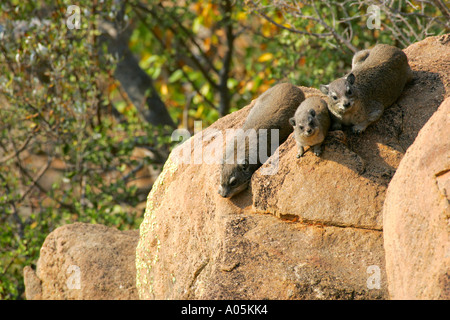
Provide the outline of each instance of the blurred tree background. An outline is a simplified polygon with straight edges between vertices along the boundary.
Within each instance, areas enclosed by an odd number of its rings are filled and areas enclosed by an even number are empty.
[[[22,270],[25,265],[35,266],[44,238],[58,226],[78,221],[103,224],[121,229],[137,229],[143,217],[146,196],[175,143],[169,139],[175,127],[193,131],[194,121],[202,121],[203,129],[222,116],[241,108],[277,82],[289,81],[297,85],[316,87],[344,74],[349,70],[353,52],[383,42],[403,48],[430,35],[437,35],[449,32],[450,11],[445,1],[307,1],[171,0],[163,1],[107,0],[79,1],[75,4],[67,0],[0,1],[0,299],[24,299]]]

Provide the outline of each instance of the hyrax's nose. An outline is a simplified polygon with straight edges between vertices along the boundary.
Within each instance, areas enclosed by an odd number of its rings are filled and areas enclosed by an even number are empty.
[[[312,129],[310,128],[308,128],[307,131],[308,134],[311,134],[312,133]]]
[[[344,102],[343,106],[346,108],[348,108],[350,106],[350,102],[349,101],[345,101],[347,102]]]
[[[224,188],[221,186],[219,186],[218,190],[218,194],[222,196],[222,197],[226,197],[226,193]]]

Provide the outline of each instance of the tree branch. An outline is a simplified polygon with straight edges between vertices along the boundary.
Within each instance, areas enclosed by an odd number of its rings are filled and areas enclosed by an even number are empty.
[[[205,102],[209,104],[212,108],[217,109],[217,108],[214,103],[201,93],[200,88],[196,85],[194,81],[191,80],[188,74],[184,71],[182,67],[179,68],[183,74],[186,79],[192,86],[196,92],[196,93],[200,95]],[[164,42],[161,38],[148,24],[142,16],[138,11],[135,11],[137,16],[140,20],[147,28],[153,35],[157,41],[161,44],[162,47],[166,46]],[[170,73],[174,73],[172,72],[176,71],[169,66],[168,68]]]
[[[211,77],[208,71],[206,70],[201,62],[191,51],[186,41],[180,41],[179,43],[186,51],[189,57],[195,65],[197,69],[201,72],[210,85],[216,89],[218,89],[218,85]],[[144,10],[152,15],[152,17],[160,23],[163,24],[164,22],[161,18],[155,11],[142,6],[139,6],[136,8]],[[174,34],[178,33],[176,29],[172,26],[168,26],[169,30]],[[135,13],[139,14],[137,10],[133,6]],[[141,15],[141,20],[143,19]],[[205,60],[209,61],[208,59]]]
[[[345,39],[333,28],[326,23],[323,19],[314,1],[313,0],[312,4],[321,25],[326,29],[330,31],[335,39],[339,44],[343,44],[355,54],[358,50],[356,47],[351,44],[351,42],[346,39]]]
[[[223,66],[220,72],[219,91],[220,98],[219,109],[219,113],[221,117],[229,113],[231,97],[227,85],[232,58],[233,52],[233,44],[235,37],[233,33],[233,28],[231,19],[232,5],[230,0],[222,0],[221,7],[224,17],[223,21],[225,25],[226,42],[227,46],[227,50],[223,58]]]
[[[276,22],[259,9],[257,5],[254,1],[251,1],[252,5],[254,6],[254,10],[262,17],[279,28],[282,29],[298,34],[305,35],[309,35],[314,36],[318,38],[323,38],[332,36],[332,33],[313,33],[305,31],[302,31],[292,27],[288,27],[284,25],[282,25]],[[297,12],[296,15],[298,18],[312,20],[320,23],[320,20],[312,16],[306,16],[302,14]]]
[[[106,22],[101,22],[99,27],[104,33],[102,40],[107,42],[108,46],[108,51],[114,56],[119,58],[116,69],[114,73],[115,78],[119,81],[130,99],[136,107],[145,120],[154,125],[168,125],[175,128],[175,125],[167,110],[166,106],[159,96],[154,87],[152,79],[148,76],[146,72],[141,69],[138,62],[128,47],[128,40],[130,36],[130,29],[118,30],[113,26]]]
[[[16,150],[11,154],[2,158],[0,158],[0,163],[6,162],[7,161],[17,156],[24,150],[25,150],[29,142],[32,140],[33,136],[31,135],[29,136],[28,136],[24,143]]]
[[[216,69],[213,64],[204,51],[195,39],[194,35],[186,28],[185,28],[181,22],[181,21],[182,20],[177,17],[173,18],[171,15],[171,18],[184,33],[197,49],[202,56],[204,60],[208,63],[210,69],[212,70],[217,74],[219,74],[219,70]],[[163,10],[167,10],[167,8],[163,7],[161,2],[159,5]]]
[[[443,15],[444,16],[446,17],[447,25],[447,27],[450,22],[450,9],[442,2],[444,1],[438,0],[432,0],[432,1],[439,9]]]

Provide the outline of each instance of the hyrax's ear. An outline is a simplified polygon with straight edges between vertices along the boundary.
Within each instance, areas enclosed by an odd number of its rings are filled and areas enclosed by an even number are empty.
[[[250,167],[249,166],[249,160],[247,159],[245,159],[243,164],[242,165],[242,169],[247,172],[248,172]]]
[[[316,115],[316,113],[314,109],[310,109],[309,112],[309,114],[313,117],[317,116]]]
[[[320,91],[325,94],[328,95],[329,91],[329,85],[320,85]]]
[[[352,73],[350,73],[346,78],[347,83],[351,85],[353,85],[355,81],[355,75]]]
[[[294,128],[296,124],[295,120],[295,117],[293,117],[289,119],[289,122]]]

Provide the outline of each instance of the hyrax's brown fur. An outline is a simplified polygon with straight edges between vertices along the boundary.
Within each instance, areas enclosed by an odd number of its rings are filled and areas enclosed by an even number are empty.
[[[221,196],[229,198],[238,193],[246,189],[253,173],[262,165],[259,154],[259,146],[266,145],[268,151],[272,149],[272,142],[279,144],[283,143],[293,130],[289,123],[289,118],[293,116],[297,107],[305,99],[303,91],[299,88],[289,83],[283,83],[274,86],[266,91],[255,100],[254,105],[249,113],[245,122],[242,128],[244,135],[251,131],[256,131],[256,139],[245,139],[245,143],[238,144],[234,144],[232,148],[227,148],[224,154],[221,170],[220,185],[218,192]],[[271,141],[277,137],[272,138],[271,129],[278,129],[278,141]],[[237,159],[238,153],[245,154],[245,159]],[[267,129],[267,136],[259,133],[261,129]],[[249,154],[258,154],[257,159],[253,159]],[[267,139],[267,141],[260,141],[260,139]]]
[[[294,116],[289,121],[294,129],[294,137],[296,141],[298,153],[297,154],[297,159],[304,155],[304,147],[308,146],[312,147],[315,155],[319,157],[322,152],[322,144],[328,132],[330,125],[330,118],[327,103],[321,98],[316,96],[312,96],[303,101],[297,109]]]
[[[378,120],[386,108],[392,105],[400,96],[405,86],[412,78],[412,73],[405,54],[401,49],[389,45],[381,44],[377,44],[374,48],[357,52],[353,58],[351,71],[347,76],[338,79],[332,82],[328,85],[321,85],[320,88],[323,93],[327,94],[329,99],[328,106],[335,123],[333,127],[338,128],[342,125],[352,125],[353,132],[357,133],[361,133],[372,123]]]

